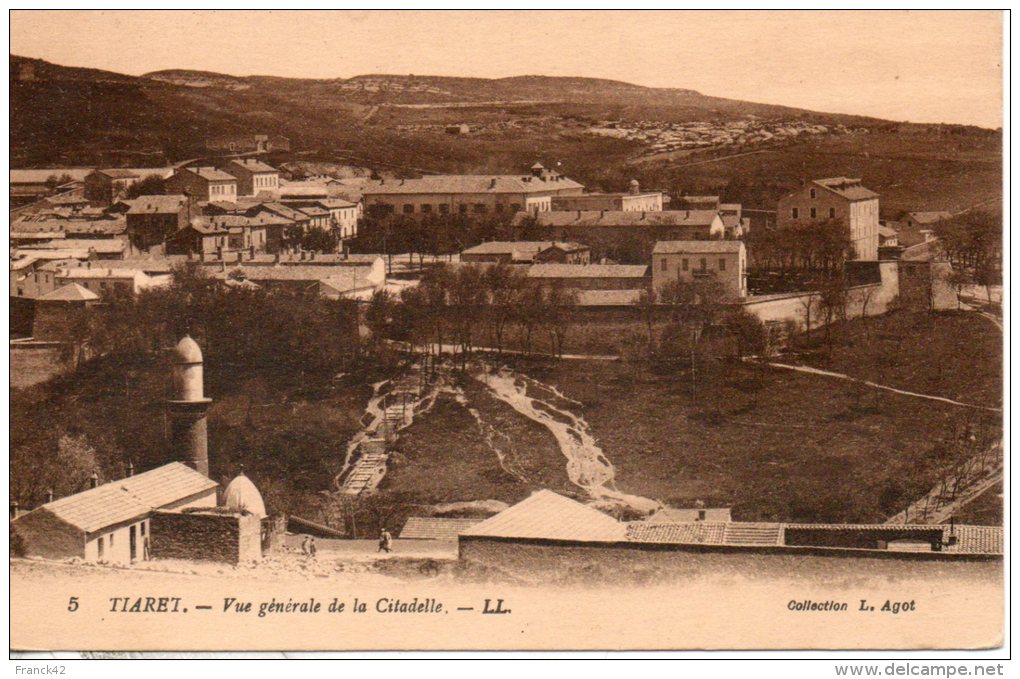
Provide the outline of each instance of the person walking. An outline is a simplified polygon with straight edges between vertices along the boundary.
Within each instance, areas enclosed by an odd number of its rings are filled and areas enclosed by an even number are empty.
[[[314,538],[311,538],[309,544],[309,548],[308,546],[310,556],[314,559],[316,555],[317,550]]]
[[[301,544],[301,550],[303,555],[308,556],[309,554],[309,545],[310,537],[307,535],[305,535]]]
[[[391,551],[392,537],[385,527],[381,531],[379,541],[379,552],[383,552],[390,553]]]

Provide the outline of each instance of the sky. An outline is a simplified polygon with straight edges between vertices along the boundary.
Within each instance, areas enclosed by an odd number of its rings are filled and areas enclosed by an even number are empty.
[[[536,75],[600,77],[649,86],[697,89],[703,94],[824,111],[920,122],[964,123],[998,128],[1002,123],[1002,13],[994,11],[549,11],[531,10],[509,11],[42,11],[16,10],[10,14],[10,52],[63,65],[91,67],[134,75],[171,68],[204,70],[236,75],[336,78],[375,73],[485,77]]]

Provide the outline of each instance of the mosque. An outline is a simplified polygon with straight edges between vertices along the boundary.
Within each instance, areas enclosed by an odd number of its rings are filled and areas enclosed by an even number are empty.
[[[21,515],[13,504],[11,528],[21,555],[56,559],[79,558],[86,561],[125,564],[156,558],[200,559],[236,563],[260,559],[268,543],[269,523],[263,499],[255,484],[241,471],[220,494],[218,483],[209,478],[207,413],[212,401],[204,395],[203,358],[199,344],[188,335],[180,339],[173,352],[173,397],[167,404],[172,462],[136,475],[129,463],[126,477],[101,484],[94,473],[89,489],[65,497],[53,499]]]

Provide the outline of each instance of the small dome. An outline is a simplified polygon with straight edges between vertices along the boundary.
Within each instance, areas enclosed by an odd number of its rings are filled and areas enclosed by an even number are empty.
[[[267,515],[262,497],[254,483],[242,472],[229,483],[224,493],[224,507],[237,511],[245,511],[260,518],[265,518]]]
[[[632,186],[639,186],[639,181],[635,179],[633,179],[628,183]]]
[[[177,344],[175,350],[175,363],[203,363],[203,358],[201,350],[197,342],[186,334]]]

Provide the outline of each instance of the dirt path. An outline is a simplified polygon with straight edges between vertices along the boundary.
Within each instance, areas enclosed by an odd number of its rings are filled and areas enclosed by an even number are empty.
[[[771,362],[767,362],[767,366],[822,376],[856,382],[870,387],[908,396],[946,403],[957,406],[1001,413],[1003,409],[992,407],[966,403],[939,396],[908,391],[864,380],[857,379],[845,374],[833,372],[807,366],[802,366]]]
[[[491,393],[523,415],[547,428],[553,435],[567,461],[567,474],[571,482],[583,489],[594,499],[610,504],[623,505],[648,514],[661,506],[657,501],[619,491],[615,485],[615,469],[597,444],[585,419],[562,406],[579,403],[566,398],[554,388],[504,368],[495,372],[477,371],[472,376],[487,387]],[[548,397],[539,396],[535,391],[546,391]]]

